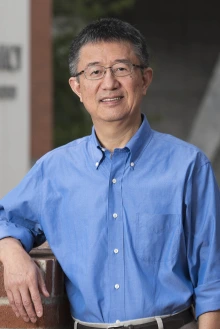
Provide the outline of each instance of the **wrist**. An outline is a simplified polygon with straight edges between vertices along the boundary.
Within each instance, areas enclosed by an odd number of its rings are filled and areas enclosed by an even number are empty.
[[[19,240],[16,239],[11,237],[7,237],[0,240],[0,260],[3,264],[4,262],[4,260],[8,258],[8,252],[14,252],[16,250],[23,249],[22,245]]]

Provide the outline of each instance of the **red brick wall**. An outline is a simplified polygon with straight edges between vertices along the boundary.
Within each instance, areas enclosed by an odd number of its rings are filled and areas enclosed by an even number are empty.
[[[3,276],[3,266],[0,262],[0,328],[60,328],[65,329],[70,328],[72,322],[69,308],[69,304],[65,293],[63,280],[64,278],[63,273],[57,261],[54,256],[49,249],[39,249],[31,252],[33,258],[38,262],[44,273],[47,288],[50,293],[50,297],[43,299],[44,314],[42,318],[38,319],[37,323],[33,324],[31,322],[27,323],[20,318],[17,319],[10,306],[4,289]]]
[[[52,0],[30,0],[31,8],[30,18],[31,30],[31,48],[31,104],[31,156],[33,161],[34,161],[50,150],[52,147],[53,109],[53,90],[52,67]]]

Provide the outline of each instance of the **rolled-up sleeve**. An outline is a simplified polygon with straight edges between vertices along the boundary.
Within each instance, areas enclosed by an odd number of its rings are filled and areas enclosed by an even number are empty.
[[[35,164],[33,168],[29,172],[20,183],[20,184],[7,194],[4,198],[0,200],[0,239],[7,237],[12,237],[19,240],[28,253],[33,247],[40,245],[45,241],[45,237],[40,225],[40,221],[42,201],[42,178],[40,164]]]
[[[199,168],[196,168],[192,174],[188,190],[187,212],[186,221],[186,243],[190,277],[194,288],[195,311],[197,317],[203,313],[218,310],[220,309],[220,193],[210,163],[206,163]]]

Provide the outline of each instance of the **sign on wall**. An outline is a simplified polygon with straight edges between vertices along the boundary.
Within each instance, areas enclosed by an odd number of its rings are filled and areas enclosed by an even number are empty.
[[[29,36],[30,32],[29,15],[29,0],[21,0],[17,1],[11,0],[1,0],[0,3],[0,198],[14,187],[22,178],[28,170],[30,166],[29,144],[30,136],[29,128],[30,118],[30,88],[29,90],[30,80],[29,66],[30,61]]]

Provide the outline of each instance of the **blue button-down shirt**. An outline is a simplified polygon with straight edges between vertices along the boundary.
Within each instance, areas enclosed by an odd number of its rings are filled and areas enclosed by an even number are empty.
[[[20,240],[27,251],[47,239],[66,276],[66,285],[72,313],[75,318],[89,322],[112,322],[180,312],[195,301],[197,316],[204,312],[220,309],[220,195],[209,161],[203,153],[195,147],[171,136],[153,131],[144,117],[143,124],[123,149],[114,149],[113,155],[109,156],[109,152],[101,148],[93,131],[91,136],[80,139],[52,151],[41,158],[18,186],[0,201],[0,237],[12,236]]]

